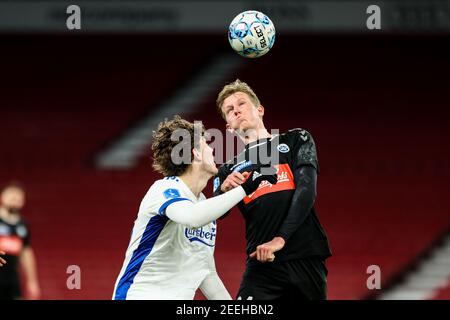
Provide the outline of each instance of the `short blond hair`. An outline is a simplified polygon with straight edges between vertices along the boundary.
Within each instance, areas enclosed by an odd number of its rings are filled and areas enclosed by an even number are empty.
[[[225,115],[222,110],[222,107],[225,99],[237,92],[246,93],[257,108],[260,106],[260,100],[250,86],[246,83],[238,79],[234,80],[236,81],[226,84],[218,95],[216,102],[217,107],[218,111],[225,120]]]

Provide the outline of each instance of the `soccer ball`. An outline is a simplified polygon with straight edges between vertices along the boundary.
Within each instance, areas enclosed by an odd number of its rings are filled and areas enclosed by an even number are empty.
[[[253,58],[260,57],[266,54],[273,46],[275,39],[275,29],[274,25],[268,16],[259,11],[249,10],[251,11],[246,11],[239,14],[233,19],[229,27],[228,37],[230,45],[237,53],[244,57]]]

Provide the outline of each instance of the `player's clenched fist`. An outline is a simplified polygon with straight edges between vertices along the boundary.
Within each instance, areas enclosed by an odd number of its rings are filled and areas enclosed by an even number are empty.
[[[255,258],[259,261],[264,263],[265,262],[273,262],[275,258],[274,252],[276,252],[280,250],[284,247],[285,241],[283,238],[279,237],[275,237],[274,239],[261,245],[257,246],[256,251],[250,254],[250,258]]]
[[[247,178],[249,173],[247,172],[242,173],[242,174],[238,172],[233,172],[225,179],[221,186],[221,190],[222,192],[226,192],[241,185],[246,179]]]

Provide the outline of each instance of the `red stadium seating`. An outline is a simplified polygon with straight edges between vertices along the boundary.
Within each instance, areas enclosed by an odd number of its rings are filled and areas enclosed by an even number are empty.
[[[367,267],[374,264],[381,267],[383,285],[400,272],[449,227],[449,160],[450,149],[445,79],[449,73],[448,53],[434,50],[443,39],[361,37],[287,36],[278,38],[273,50],[263,58],[249,61],[230,80],[238,77],[253,86],[266,109],[265,121],[268,128],[288,129],[302,126],[311,132],[317,144],[321,169],[316,207],[320,218],[329,236],[334,255],[328,262],[329,276],[329,299],[362,299],[372,293],[366,288]],[[100,170],[93,167],[91,160],[96,153],[183,84],[215,51],[206,51],[201,55],[187,45],[188,40],[174,36],[163,36],[157,41],[147,41],[154,35],[126,37],[24,37],[20,40],[3,39],[5,61],[14,61],[2,70],[1,90],[0,183],[13,179],[23,181],[28,189],[28,202],[24,215],[32,226],[32,242],[37,254],[39,271],[44,299],[109,299],[121,265],[139,203],[147,189],[159,176],[151,170],[148,154],[141,159],[139,166],[127,171]],[[217,268],[232,296],[237,293],[245,261],[243,219],[235,209],[229,217],[220,222],[216,256]],[[215,110],[215,95],[199,103],[199,111],[188,118],[203,121],[207,128],[224,128],[224,123]],[[67,290],[67,265],[80,265],[82,273],[82,290]],[[184,48],[182,58],[176,52],[163,50],[175,41]],[[211,37],[211,42],[217,50],[230,50],[222,46],[222,38]],[[445,289],[440,297],[449,297]]]

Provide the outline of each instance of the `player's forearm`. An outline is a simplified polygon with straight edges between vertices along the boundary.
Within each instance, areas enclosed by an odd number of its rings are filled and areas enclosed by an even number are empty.
[[[314,167],[307,166],[303,166],[294,172],[296,184],[297,186],[292,199],[291,206],[285,219],[277,235],[287,241],[291,236],[305,220],[313,207],[316,196],[317,173]]]
[[[38,281],[36,267],[36,263],[33,251],[30,247],[26,247],[23,251],[20,257],[20,262],[26,276],[28,282],[31,283],[38,285]]]
[[[210,198],[206,200],[195,203],[184,201],[176,202],[170,205],[166,210],[166,214],[168,218],[178,223],[191,227],[200,227],[217,219],[228,211],[242,200],[247,195],[241,186],[238,187],[219,196]]]
[[[200,287],[202,292],[208,300],[232,300],[231,296],[225,287],[222,281],[215,271],[205,278]]]

